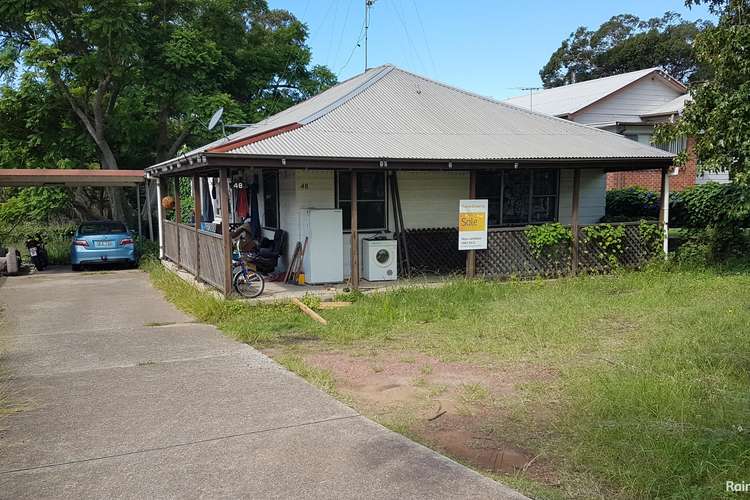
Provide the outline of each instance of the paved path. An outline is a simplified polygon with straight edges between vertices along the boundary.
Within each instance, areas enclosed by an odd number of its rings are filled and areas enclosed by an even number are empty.
[[[224,337],[212,326],[194,323],[168,303],[150,285],[146,275],[136,270],[77,274],[60,272],[8,279],[0,288],[0,300],[5,306],[5,364],[11,376],[11,400],[25,408],[0,420],[0,498],[190,498],[194,497],[271,498],[522,498],[511,490],[375,424],[279,366],[254,349]]]

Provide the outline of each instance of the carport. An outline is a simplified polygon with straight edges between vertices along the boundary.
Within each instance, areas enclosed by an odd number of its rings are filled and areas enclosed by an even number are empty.
[[[145,187],[145,199],[148,212],[149,239],[154,239],[149,187],[142,170],[101,170],[79,169],[33,169],[0,169],[0,187],[78,187],[82,186],[91,187],[132,187],[136,189],[136,194],[138,217],[138,231],[139,237],[143,237],[141,215],[141,184]]]

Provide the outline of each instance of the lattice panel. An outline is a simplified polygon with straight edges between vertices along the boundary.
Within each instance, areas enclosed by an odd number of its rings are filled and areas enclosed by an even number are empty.
[[[532,252],[525,234],[525,228],[514,228],[488,232],[488,250],[477,251],[477,274],[481,276],[505,278],[510,277],[561,276],[570,274],[572,248],[564,248],[552,255],[543,255],[537,258]],[[593,241],[586,237],[582,227],[579,228],[579,260],[578,271],[584,273],[610,273],[615,265],[630,268],[639,268],[654,256],[654,252],[643,239],[638,222],[635,224],[621,224],[625,227],[622,245],[622,252],[612,261],[603,249]]]
[[[412,273],[439,274],[464,273],[466,260],[465,253],[458,250],[458,233],[456,228],[432,228],[430,229],[414,229],[406,230],[404,234],[409,254],[411,269]],[[403,249],[398,249],[402,256]]]
[[[510,277],[559,276],[570,272],[570,252],[563,248],[554,258],[543,256],[537,258],[532,252],[524,232],[524,228],[515,229],[488,232],[488,249],[483,251],[476,251],[476,266],[478,275],[505,278]]]

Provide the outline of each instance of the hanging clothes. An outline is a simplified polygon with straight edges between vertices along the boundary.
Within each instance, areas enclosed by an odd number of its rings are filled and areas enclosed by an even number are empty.
[[[254,182],[250,185],[250,204],[251,224],[252,232],[254,239],[259,240],[262,235],[259,214],[258,189],[258,180],[256,175]]]
[[[202,210],[201,217],[201,222],[207,222],[209,223],[214,221],[214,211],[211,194],[211,190],[209,185],[208,178],[203,177],[205,178],[201,178],[201,206]]]
[[[239,219],[244,221],[249,215],[248,198],[247,194],[249,189],[240,189],[236,191],[238,196],[236,207],[236,212]]]

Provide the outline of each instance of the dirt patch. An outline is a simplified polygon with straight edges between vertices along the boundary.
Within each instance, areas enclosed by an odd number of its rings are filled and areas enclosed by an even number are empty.
[[[513,428],[511,410],[521,399],[520,385],[529,382],[542,382],[555,380],[558,376],[556,372],[543,367],[524,364],[505,367],[481,367],[459,362],[446,362],[421,353],[374,350],[359,352],[343,352],[311,349],[299,353],[310,365],[330,371],[336,381],[337,391],[347,396],[358,410],[364,414],[406,428],[421,441],[446,454],[480,469],[501,473],[515,473],[521,471],[548,484],[555,482],[550,476],[550,470],[534,452],[519,445],[517,434]],[[275,348],[266,352],[272,356],[280,354]]]

